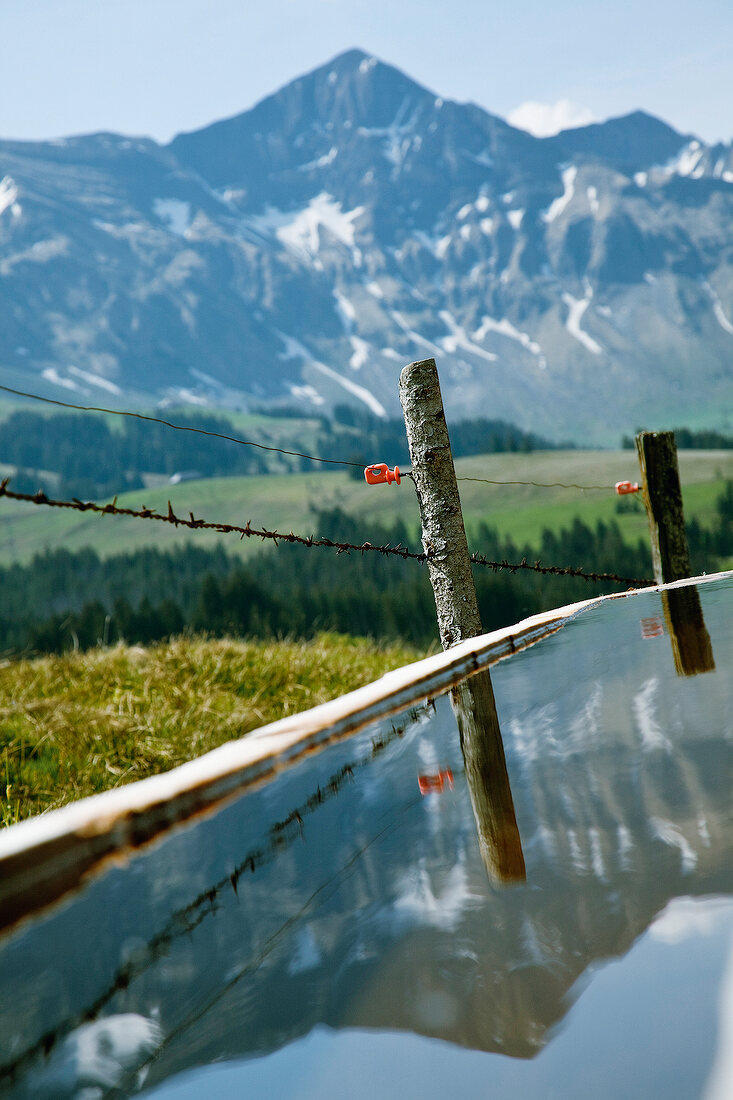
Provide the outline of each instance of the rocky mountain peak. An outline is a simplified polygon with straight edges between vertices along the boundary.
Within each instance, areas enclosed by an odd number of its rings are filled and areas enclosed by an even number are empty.
[[[639,424],[665,428],[686,421],[730,431],[725,412],[733,398],[733,152],[729,146],[709,147],[642,112],[538,140],[478,107],[448,101],[363,51],[351,50],[293,81],[246,112],[174,139],[168,146],[108,133],[39,144],[0,143],[0,279],[6,306],[0,342],[0,374],[57,392],[110,393],[217,406],[297,404],[317,412],[348,400],[379,415],[398,414],[397,377],[404,363],[431,355],[439,361],[450,416],[500,416],[548,437],[610,443]]]

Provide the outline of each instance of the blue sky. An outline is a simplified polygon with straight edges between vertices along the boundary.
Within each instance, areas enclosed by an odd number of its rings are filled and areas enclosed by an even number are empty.
[[[283,84],[355,45],[397,66],[447,99],[471,100],[502,116],[534,127],[618,115],[640,107],[708,141],[733,139],[733,3],[729,0],[554,0],[373,0],[0,0],[0,137],[43,138],[104,129],[168,140],[176,133],[240,112]]]

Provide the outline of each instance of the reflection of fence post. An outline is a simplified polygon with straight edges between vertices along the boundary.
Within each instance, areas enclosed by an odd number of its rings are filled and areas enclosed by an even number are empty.
[[[445,650],[465,639],[479,635],[482,630],[453,461],[435,361],[430,359],[406,365],[400,376],[400,392],[421,519],[423,545],[428,556],[428,568],[434,595],[442,645]],[[489,874],[503,882],[525,879],[525,868],[490,676],[487,670],[458,685],[451,694],[458,723],[469,791],[476,823],[482,859]]]
[[[459,729],[466,776],[477,828],[479,847],[486,870],[492,878],[504,883],[518,882],[526,879],[525,865],[489,670],[484,670],[464,681],[452,690],[452,701]]]
[[[673,431],[661,432],[642,432],[635,436],[641,471],[644,500],[649,522],[651,549],[655,580],[660,584],[688,578],[692,575],[684,518],[675,439]],[[670,635],[675,666],[678,674],[687,676],[714,670],[715,666],[711,643],[704,621],[700,598],[695,587],[661,593],[667,629]]]

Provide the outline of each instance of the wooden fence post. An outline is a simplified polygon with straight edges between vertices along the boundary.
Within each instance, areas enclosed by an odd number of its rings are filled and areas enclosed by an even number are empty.
[[[673,431],[651,432],[644,431],[636,434],[636,443],[641,472],[643,496],[649,522],[652,558],[655,580],[660,584],[688,578],[692,575],[684,519],[675,439]]]
[[[428,557],[428,569],[434,593],[441,641],[444,649],[482,632],[455,471],[435,360],[428,359],[408,364],[401,373],[399,387],[421,520],[423,545]]]
[[[655,580],[661,584],[689,578],[692,574],[684,518],[675,438],[673,431],[659,432],[641,432],[635,437],[641,472],[643,495],[649,523],[652,558]],[[698,590],[692,587],[662,592],[662,600],[665,619],[671,642],[677,675],[688,676],[715,670],[715,666],[711,642],[705,624]]]
[[[435,599],[441,641],[444,649],[482,632],[450,442],[434,358],[406,365],[400,375],[400,398],[404,414],[415,486],[420,510],[423,543]],[[457,719],[468,787],[477,828],[480,852],[488,874],[501,882],[522,881],[527,877],[490,676],[486,670],[462,682],[450,693]]]

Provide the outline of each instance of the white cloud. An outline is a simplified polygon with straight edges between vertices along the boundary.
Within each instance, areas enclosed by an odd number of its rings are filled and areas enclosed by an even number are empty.
[[[534,101],[528,101],[515,108],[508,116],[508,122],[513,126],[527,131],[537,137],[553,136],[562,130],[583,126],[596,121],[590,109],[566,99],[562,99],[553,104],[545,104]]]

